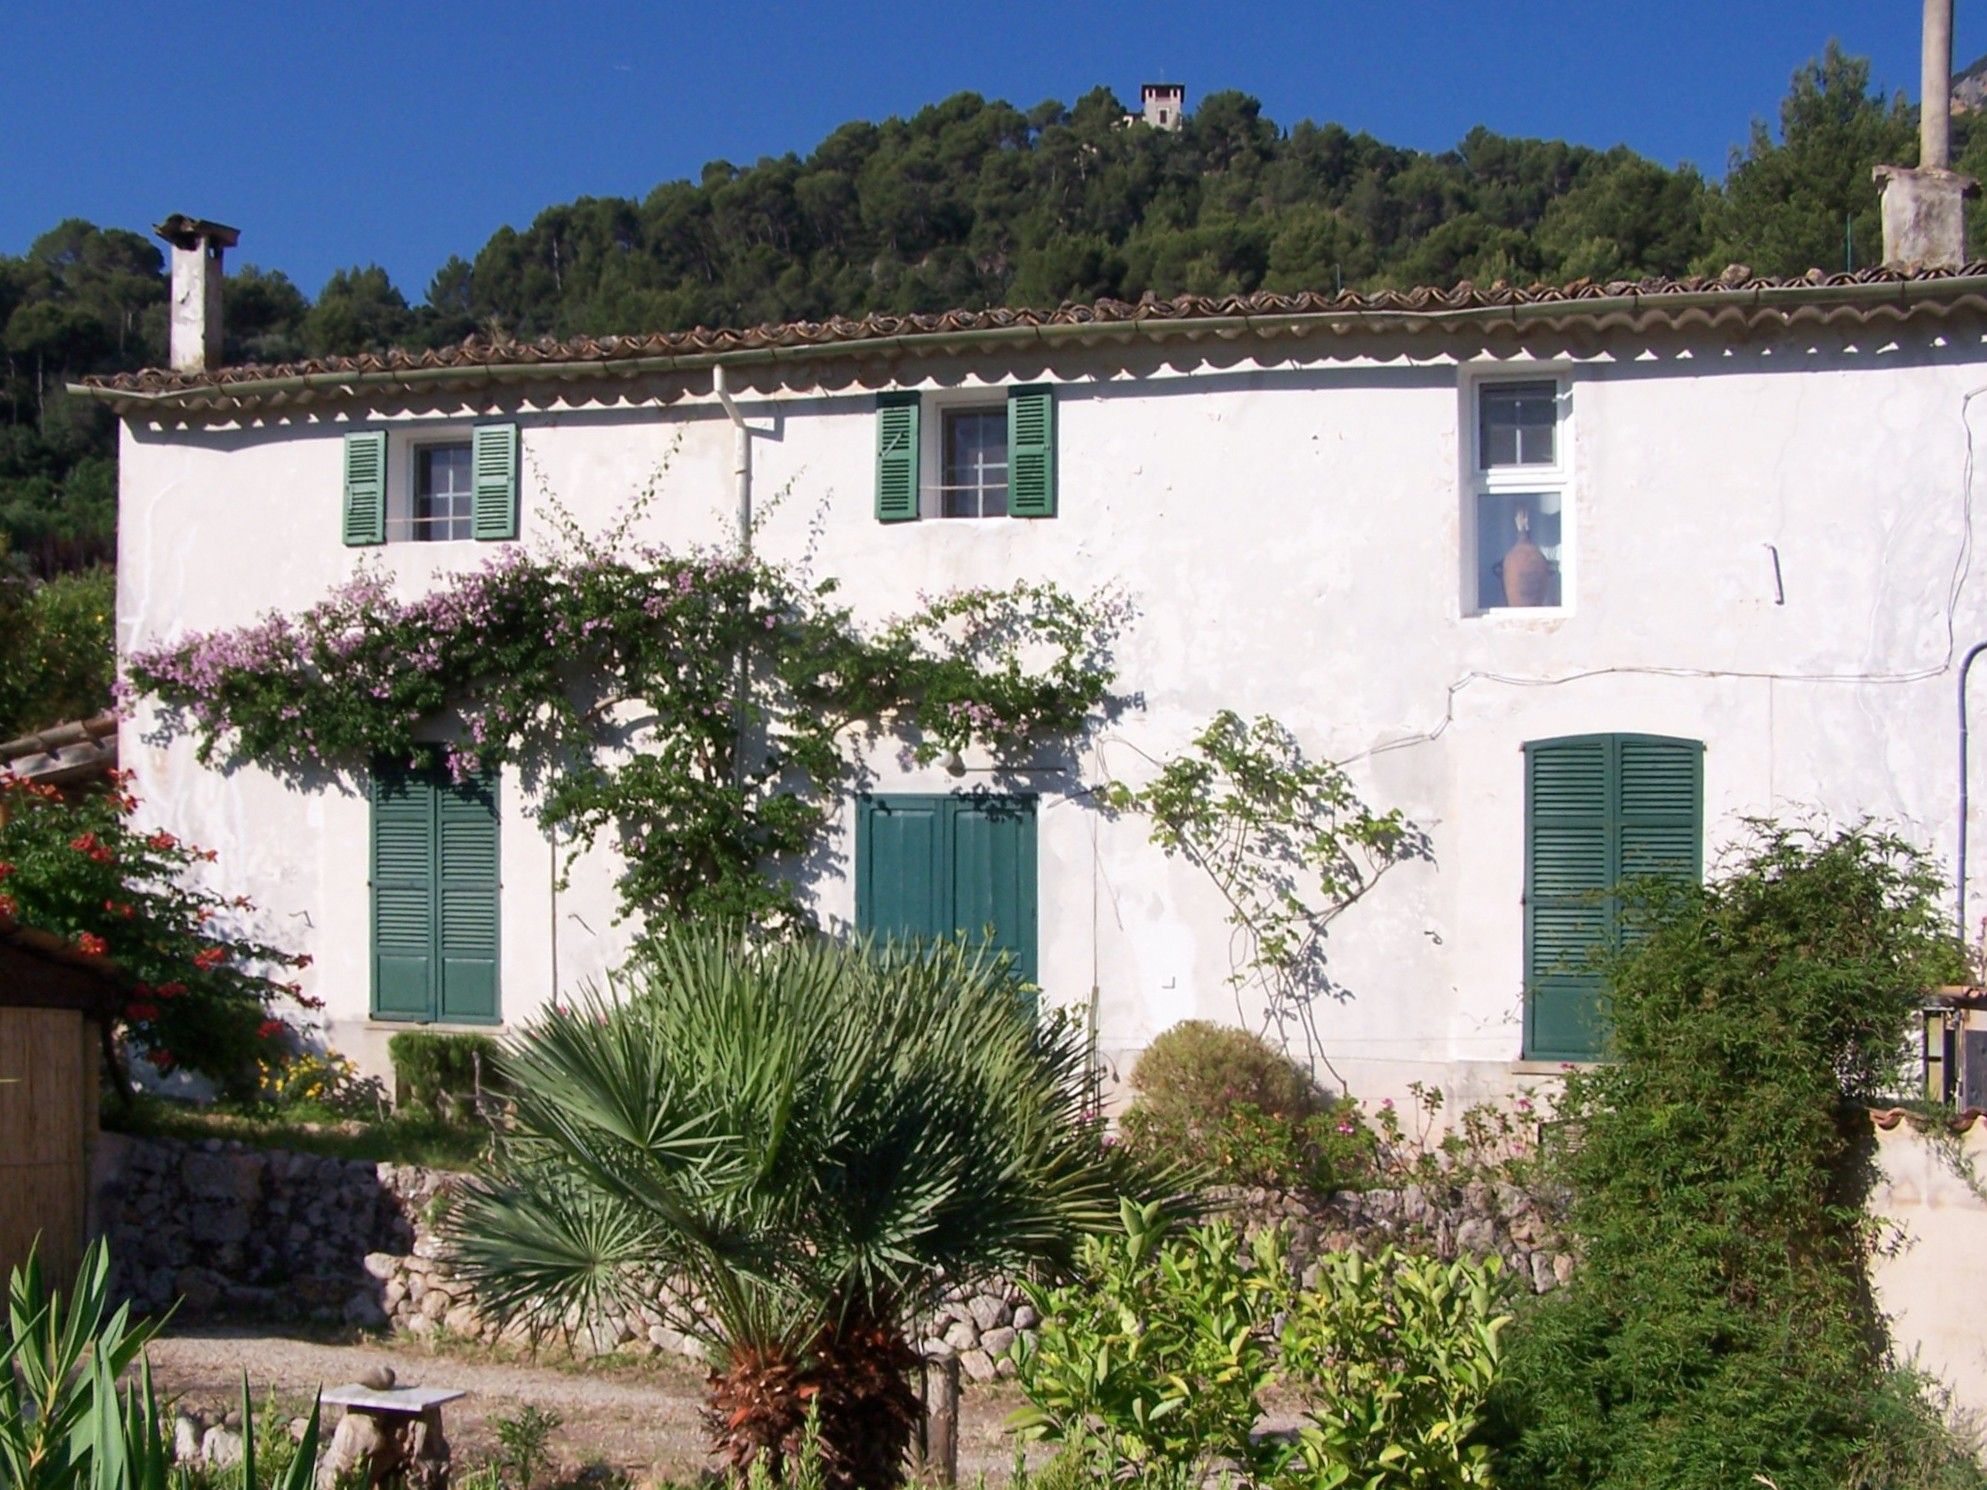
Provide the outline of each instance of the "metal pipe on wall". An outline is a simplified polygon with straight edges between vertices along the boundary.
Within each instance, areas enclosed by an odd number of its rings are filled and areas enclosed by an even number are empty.
[[[1987,650],[1987,640],[1974,645],[1965,653],[1959,669],[1958,692],[1959,759],[1959,802],[1956,877],[1956,930],[1963,941],[1967,935],[1967,890],[1969,831],[1969,720],[1967,686],[1970,670],[1977,658]]]

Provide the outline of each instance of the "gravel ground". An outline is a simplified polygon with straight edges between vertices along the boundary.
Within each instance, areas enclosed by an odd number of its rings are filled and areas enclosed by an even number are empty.
[[[331,1343],[255,1332],[187,1329],[161,1337],[150,1348],[154,1377],[162,1393],[208,1408],[235,1404],[246,1371],[258,1409],[272,1389],[283,1402],[307,1404],[317,1388],[350,1382],[372,1363],[389,1364],[402,1384],[462,1388],[470,1396],[444,1409],[445,1426],[458,1462],[484,1460],[495,1447],[494,1421],[532,1404],[565,1419],[555,1438],[555,1452],[569,1468],[600,1461],[637,1479],[686,1478],[710,1467],[697,1412],[703,1377],[687,1364],[575,1365],[498,1358],[489,1352],[444,1346],[432,1349],[415,1343]],[[1013,1445],[1001,1425],[1019,1401],[1010,1389],[969,1387],[961,1407],[961,1479],[983,1472],[1002,1482],[1012,1464]]]

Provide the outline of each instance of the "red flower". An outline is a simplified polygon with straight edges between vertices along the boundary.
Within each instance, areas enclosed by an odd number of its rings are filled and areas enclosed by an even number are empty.
[[[99,956],[107,952],[108,947],[104,939],[94,933],[84,932],[77,936],[75,944],[79,951],[92,956]]]
[[[161,985],[155,990],[156,996],[161,999],[170,999],[186,995],[187,987],[184,983],[175,981]]]
[[[258,1035],[260,1039],[269,1040],[286,1035],[289,1027],[282,1021],[277,1019],[264,1019],[258,1029]]]
[[[125,1017],[132,1022],[146,1022],[157,1018],[158,1012],[157,1006],[149,1002],[133,1001],[125,1008]]]
[[[178,847],[178,840],[170,833],[164,830],[158,830],[146,839],[147,846],[156,852],[168,852]]]
[[[131,919],[135,914],[135,907],[128,903],[117,902],[106,899],[103,904],[104,910],[120,916],[126,919]]]
[[[202,971],[211,971],[226,961],[228,955],[226,949],[220,946],[209,946],[194,955],[193,965]]]
[[[0,862],[0,880],[3,880],[16,871],[16,866],[10,863]]]
[[[169,1051],[161,1049],[150,1052],[145,1058],[163,1075],[172,1071],[177,1063],[177,1058]]]
[[[18,910],[18,904],[13,896],[5,894],[0,894],[0,915],[11,919],[17,916]]]

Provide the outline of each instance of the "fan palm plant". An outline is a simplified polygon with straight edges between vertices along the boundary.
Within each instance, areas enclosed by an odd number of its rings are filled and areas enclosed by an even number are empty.
[[[457,1265],[495,1315],[539,1331],[569,1329],[639,1301],[709,1350],[708,1421],[716,1451],[736,1470],[761,1462],[777,1475],[815,1410],[824,1467],[836,1486],[886,1487],[900,1478],[916,1416],[910,1322],[948,1287],[999,1271],[1061,1268],[1082,1235],[1111,1228],[1129,1171],[1085,1121],[1087,1063],[1076,1031],[1038,1024],[1000,966],[957,946],[918,951],[818,939],[753,949],[721,933],[695,931],[664,940],[598,996],[529,1025],[501,1056],[516,1099],[516,1131],[499,1174],[478,1186],[452,1214]]]

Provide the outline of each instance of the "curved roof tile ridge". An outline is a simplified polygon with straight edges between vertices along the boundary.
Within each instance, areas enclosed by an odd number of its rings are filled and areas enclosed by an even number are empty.
[[[157,394],[204,390],[225,394],[229,385],[306,377],[326,379],[416,371],[619,361],[655,356],[714,355],[764,349],[833,347],[914,335],[941,335],[982,331],[1287,317],[1402,313],[1420,315],[1563,304],[1579,315],[1585,302],[1631,299],[1660,303],[1676,297],[1728,292],[1736,300],[1760,291],[1936,283],[1987,276],[1987,262],[1976,261],[1957,268],[1912,270],[1876,267],[1838,273],[1812,269],[1795,276],[1763,276],[1738,263],[1713,276],[1647,277],[1517,285],[1502,281],[1361,291],[1261,291],[1212,296],[1188,294],[1062,303],[1054,308],[1002,306],[913,313],[880,312],[741,327],[706,327],[616,335],[543,336],[530,340],[474,334],[450,346],[417,350],[393,349],[272,364],[246,364],[190,374],[157,369],[84,378],[81,386],[109,393]]]

